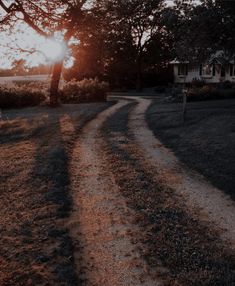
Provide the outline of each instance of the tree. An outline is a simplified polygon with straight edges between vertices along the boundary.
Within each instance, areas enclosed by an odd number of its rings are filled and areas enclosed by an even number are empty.
[[[174,48],[178,59],[202,62],[215,52],[220,51],[224,51],[225,54],[234,54],[235,34],[235,3],[231,1],[211,0],[201,0],[200,3],[189,0],[176,0],[174,7],[168,9],[171,16],[168,20],[166,25],[173,36],[174,40]]]
[[[21,59],[22,60],[15,60],[13,63],[13,67],[12,69],[14,74],[21,75],[25,74],[26,70],[25,69],[25,60]]]
[[[79,45],[74,49],[75,53],[76,63],[66,74],[66,78],[98,77],[108,80],[112,86],[134,87],[135,83],[140,90],[142,86],[143,76],[145,80],[147,72],[156,76],[156,71],[165,66],[170,57],[170,49],[171,45],[165,32],[162,14],[164,10],[163,1],[130,0],[126,1],[108,0],[102,0],[96,2],[88,15],[84,18],[83,27],[77,30],[76,36],[79,40]]]
[[[214,5],[220,15],[217,24],[219,23],[221,28],[220,30],[219,43],[222,48],[228,53],[233,56],[234,56],[235,39],[235,2],[233,1],[227,1],[217,0]],[[213,5],[208,1],[204,1],[209,4],[207,5]]]
[[[60,34],[60,41],[65,43],[66,47],[68,47],[69,42],[81,24],[86,10],[91,8],[88,4],[89,0],[55,0],[51,1],[21,0],[16,0],[9,6],[7,6],[6,1],[0,0],[0,6],[5,13],[2,20],[0,22],[3,29],[11,29],[18,21],[23,21],[40,35],[49,38],[55,38],[56,34]],[[54,65],[52,74],[50,92],[50,102],[51,106],[58,106],[58,88],[62,70],[65,53]]]
[[[105,48],[108,47],[107,51],[110,55],[106,64],[110,63],[113,68],[115,63],[117,68],[120,63],[120,59],[124,58],[123,68],[127,61],[134,62],[135,66],[137,83],[138,90],[142,88],[143,65],[145,57],[147,53],[147,47],[154,37],[157,39],[156,34],[160,34],[162,31],[161,13],[164,7],[164,0],[123,0],[119,1],[115,0],[102,0],[96,2],[95,13],[98,14],[103,15],[103,25],[100,31],[104,31],[105,43]]]

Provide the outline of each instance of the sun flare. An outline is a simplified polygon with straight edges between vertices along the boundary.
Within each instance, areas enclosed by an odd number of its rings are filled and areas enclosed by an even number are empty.
[[[44,55],[47,60],[55,62],[63,59],[67,51],[67,48],[64,42],[60,42],[53,39],[46,39],[39,49],[39,53],[40,52]]]
[[[31,68],[32,67],[39,66],[40,64],[49,65],[61,60],[65,60],[64,64],[67,68],[72,66],[74,61],[72,57],[71,51],[69,47],[71,43],[66,44],[63,40],[63,36],[55,34],[54,37],[48,38],[43,37],[39,35],[23,24],[18,24],[14,31],[15,31],[11,36],[6,32],[1,32],[0,35],[1,40],[0,45],[1,52],[0,53],[0,67],[8,69],[12,67],[12,63],[16,60],[24,59],[26,63],[26,66]]]

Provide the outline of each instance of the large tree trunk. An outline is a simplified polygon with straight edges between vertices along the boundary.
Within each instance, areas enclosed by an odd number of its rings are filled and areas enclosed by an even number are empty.
[[[50,106],[55,107],[59,105],[59,84],[61,76],[62,71],[63,61],[59,61],[61,62],[56,62],[53,67],[52,78],[51,77],[50,95]]]

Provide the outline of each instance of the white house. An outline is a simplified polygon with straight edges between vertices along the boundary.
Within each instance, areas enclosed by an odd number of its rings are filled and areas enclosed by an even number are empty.
[[[214,56],[205,64],[194,64],[187,62],[182,62],[175,60],[170,63],[173,65],[174,75],[174,83],[190,83],[194,80],[202,80],[208,83],[219,83],[225,81],[235,82],[235,60],[225,60],[224,57]]]

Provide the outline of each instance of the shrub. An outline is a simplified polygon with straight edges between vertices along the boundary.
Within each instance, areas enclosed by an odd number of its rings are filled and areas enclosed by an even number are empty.
[[[164,86],[159,86],[161,85],[157,86],[154,88],[154,90],[155,92],[160,93],[164,93],[166,91],[166,87]]]
[[[29,89],[35,91],[40,91],[47,94],[49,93],[50,84],[50,80],[42,81],[30,81],[22,80],[20,81],[13,81],[13,87],[25,89]]]
[[[218,98],[228,99],[231,98],[235,98],[235,89],[226,89],[222,90],[218,90],[218,96],[217,94]]]
[[[232,89],[233,88],[233,84],[228,80],[225,81],[220,83],[218,86],[220,89]]]
[[[198,88],[196,87],[200,88],[204,86],[205,85],[205,81],[201,79],[197,79],[195,77],[192,81],[192,86]]]
[[[108,84],[105,82],[101,82],[97,79],[85,79],[81,81],[79,81],[73,80],[67,83],[63,88],[61,94],[61,99],[63,103],[82,103],[91,102],[102,101],[106,101],[108,89]]]
[[[29,86],[27,85],[34,84],[35,85],[39,82],[35,81],[23,80],[16,80],[14,81],[15,80],[12,81],[14,85],[20,87],[25,86]]]
[[[208,85],[206,85],[201,88],[193,88],[189,89],[188,94],[188,100],[191,101],[209,100],[216,99],[224,99],[235,98],[235,89],[221,89]]]
[[[5,87],[0,87],[0,108],[18,108],[38,105],[44,101],[45,101],[46,97],[46,95],[42,92],[34,90],[26,89],[23,87],[13,87],[9,88]]]

